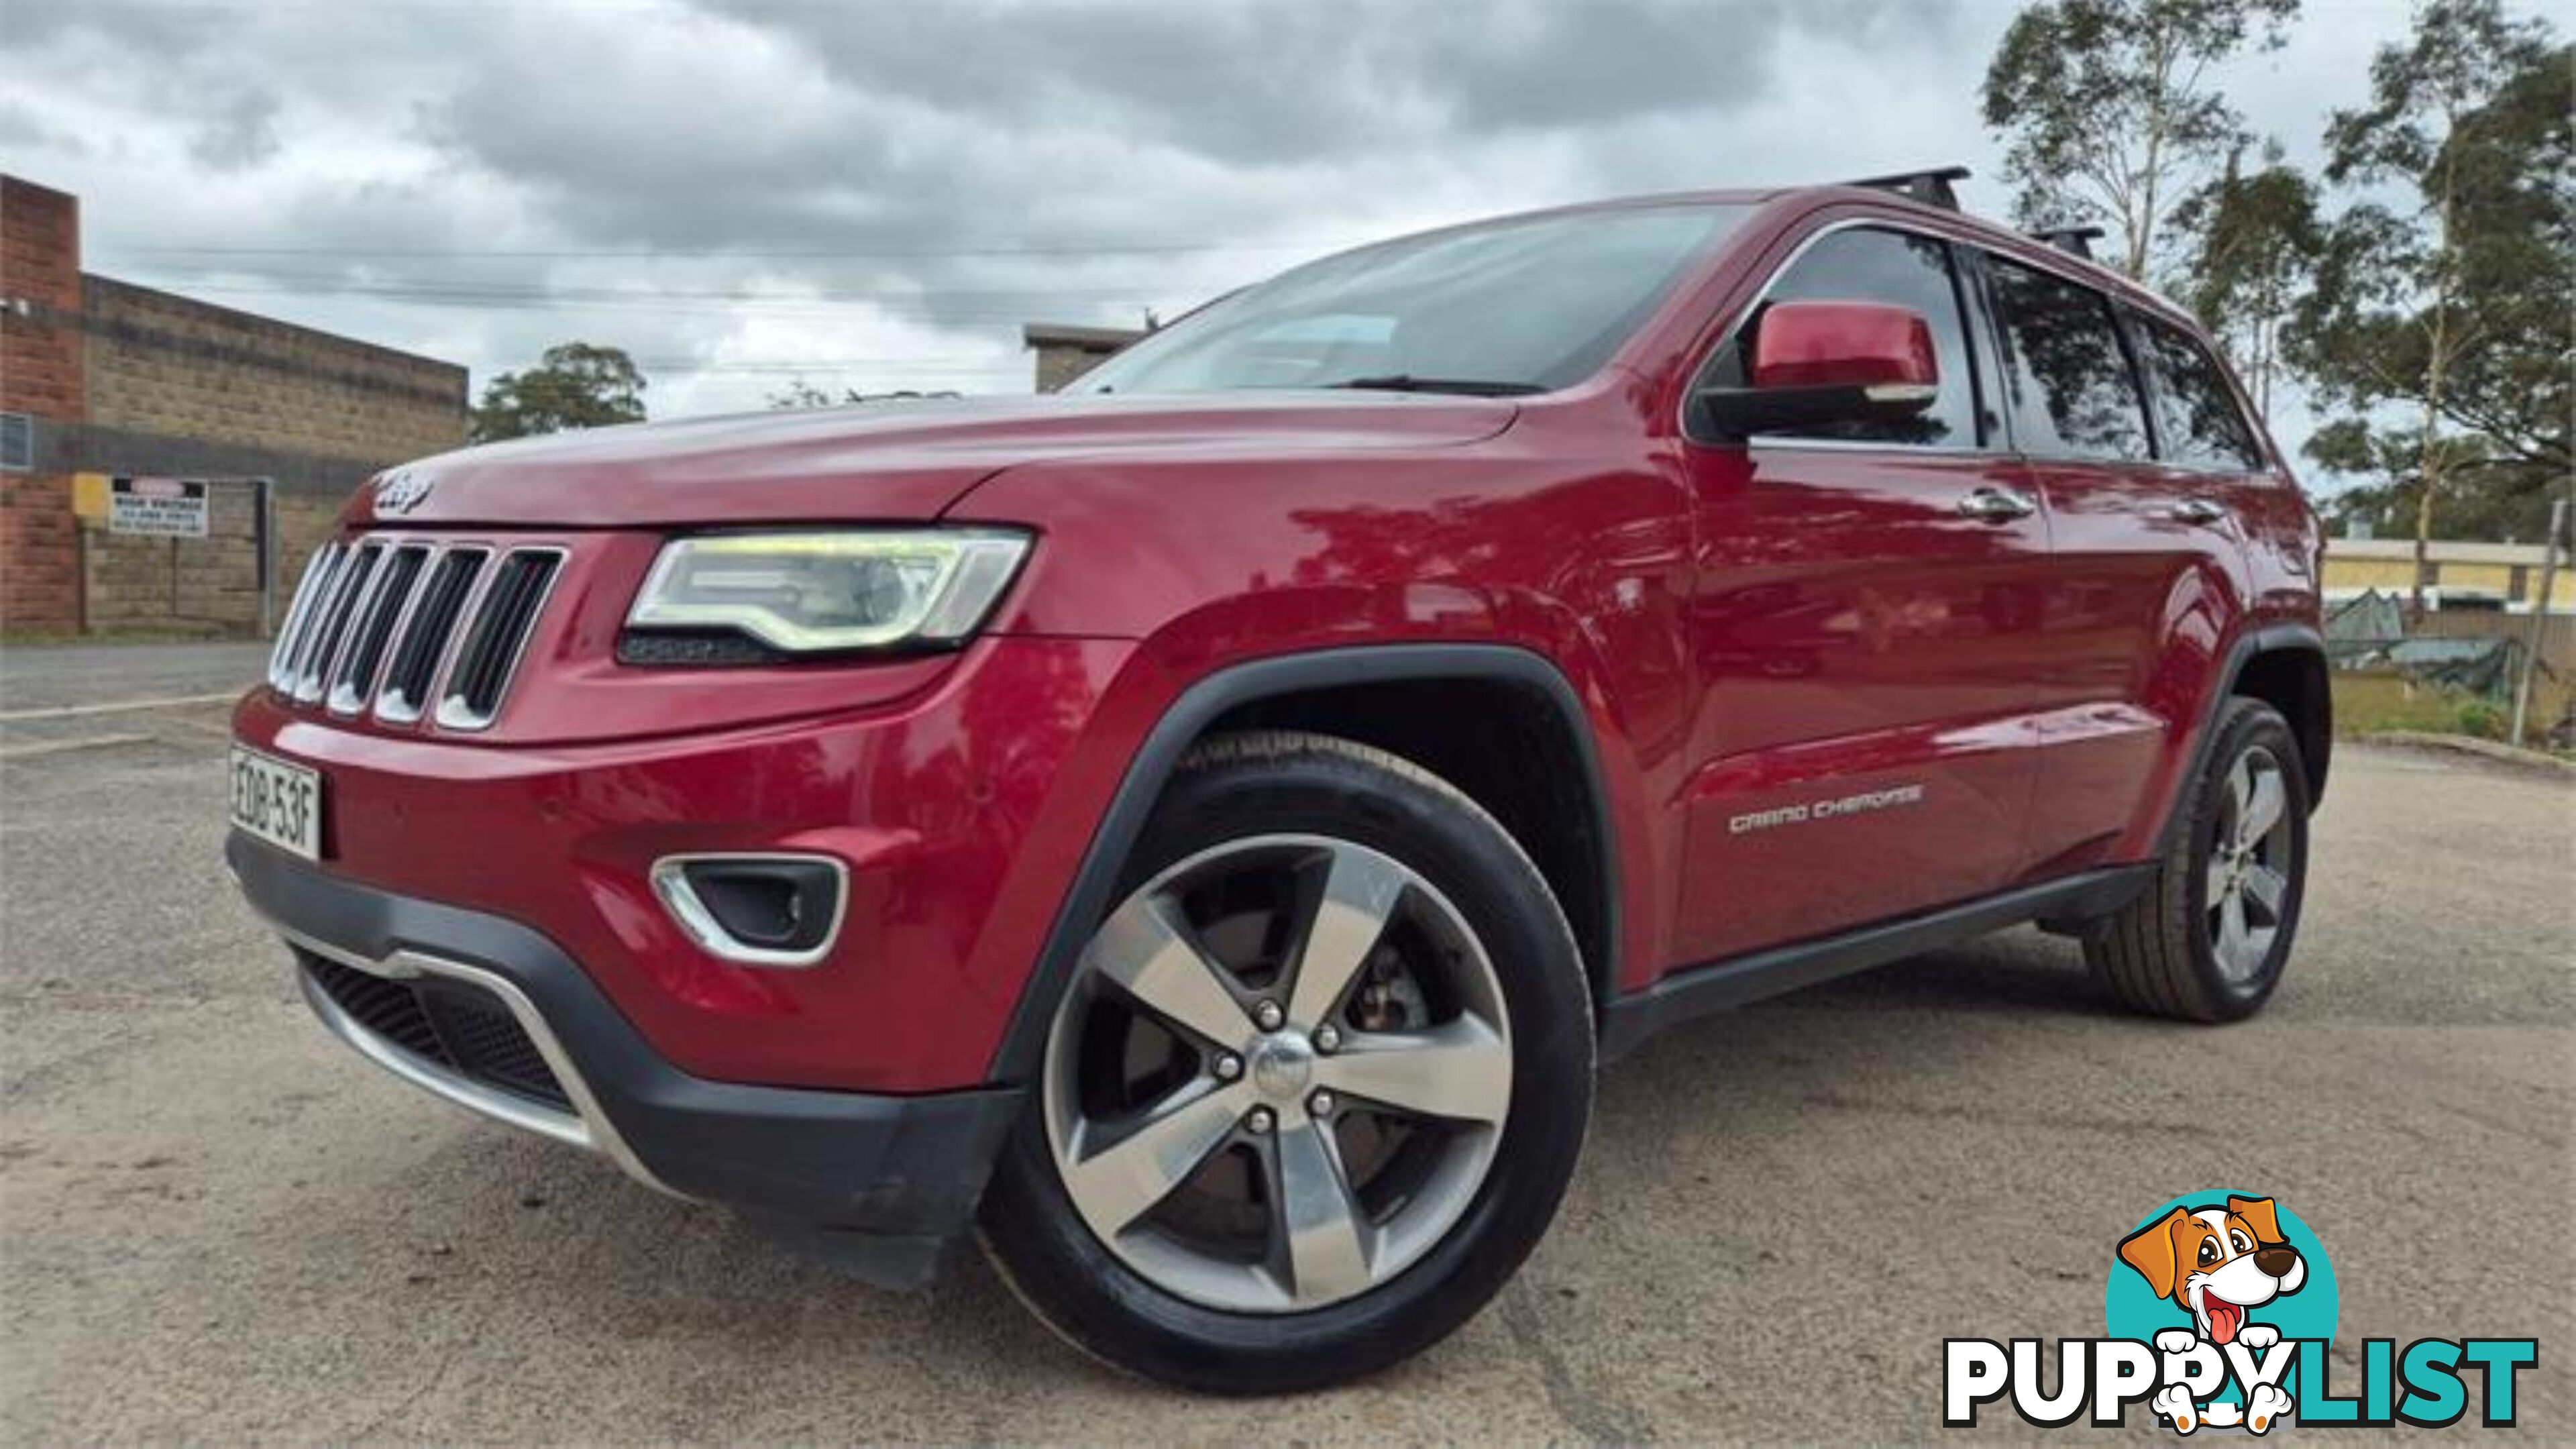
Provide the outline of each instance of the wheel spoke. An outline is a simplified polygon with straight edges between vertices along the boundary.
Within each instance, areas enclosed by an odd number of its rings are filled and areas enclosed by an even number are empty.
[[[2227,895],[2231,877],[2226,859],[2220,851],[2213,849],[2206,868],[2203,898],[2206,908],[2216,910]]]
[[[2280,922],[2288,878],[2281,872],[2257,863],[2249,868],[2244,881],[2244,892],[2251,903],[2259,908],[2266,922],[2275,925]]]
[[[1074,1143],[1077,1156],[1063,1169],[1067,1189],[1090,1222],[1120,1232],[1171,1194],[1231,1135],[1253,1095],[1244,1086],[1217,1087],[1203,1081],[1182,1088],[1147,1108],[1139,1121],[1096,1149],[1086,1150],[1101,1125],[1085,1121]]]
[[[1492,1123],[1501,1121],[1508,1110],[1512,1073],[1511,1051],[1501,1037],[1481,1020],[1465,1016],[1425,1032],[1352,1034],[1341,1052],[1317,1061],[1317,1080],[1348,1097],[1366,1100],[1404,1113],[1453,1120]]]
[[[1093,966],[1156,1016],[1228,1049],[1236,1047],[1250,1028],[1250,1017],[1219,975],[1220,968],[1200,950],[1162,897],[1141,894],[1120,907],[1101,928],[1089,950]]]
[[[1285,1256],[1294,1297],[1300,1302],[1334,1301],[1366,1289],[1372,1280],[1368,1227],[1364,1226],[1346,1180],[1337,1144],[1326,1124],[1303,1119],[1279,1131],[1272,1154],[1276,1179],[1273,1222]]]
[[[2223,959],[2232,964],[2242,962],[2250,944],[2248,924],[2241,893],[2229,893],[2221,907],[2221,922],[2217,950]]]
[[[1354,848],[1337,846],[1332,852],[1327,876],[1300,948],[1287,1015],[1292,1024],[1311,1027],[1331,1014],[1382,936],[1388,920],[1404,890],[1406,873],[1386,857]]]
[[[2261,841],[2281,819],[2286,800],[2284,787],[2277,769],[2254,772],[2250,795],[2240,809],[2238,820],[2239,843],[2250,848]]]

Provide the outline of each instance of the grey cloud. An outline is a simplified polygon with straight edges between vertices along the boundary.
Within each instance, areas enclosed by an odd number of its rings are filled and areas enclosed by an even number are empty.
[[[1976,123],[1973,91],[2011,0],[892,0],[296,0],[1,0],[0,137],[9,169],[83,193],[93,261],[103,270],[466,360],[485,376],[568,336],[618,342],[655,359],[1011,356],[1019,320],[1126,321],[1150,305],[1170,312],[1335,244],[1476,215],[1622,192],[1826,176],[1992,154]],[[2312,69],[2244,84],[2293,122],[2350,99],[2316,77],[2356,77],[2373,37],[2404,23],[2314,14],[2281,62]],[[657,371],[655,400],[756,401],[761,383]],[[172,244],[253,250],[180,256],[151,250]],[[779,289],[822,291],[837,301],[782,300]]]
[[[0,98],[0,146],[23,148],[29,151],[50,150],[71,158],[83,158],[89,154],[89,145],[75,134],[48,124],[38,110],[13,98]]]
[[[221,171],[241,170],[268,162],[282,149],[274,124],[281,106],[276,96],[263,91],[243,90],[218,103],[189,144],[189,155],[202,165]]]

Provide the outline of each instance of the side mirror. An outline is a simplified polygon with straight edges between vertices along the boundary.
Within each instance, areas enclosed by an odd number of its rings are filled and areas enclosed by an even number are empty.
[[[1869,302],[1794,301],[1773,304],[1756,315],[1748,386],[1703,388],[1695,397],[1705,416],[1724,436],[1743,438],[1767,431],[1851,421],[1898,420],[1921,413],[1939,396],[1937,355],[1927,320],[1909,308]]]

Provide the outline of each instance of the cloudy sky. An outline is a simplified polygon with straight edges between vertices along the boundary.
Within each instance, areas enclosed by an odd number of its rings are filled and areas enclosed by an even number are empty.
[[[1975,87],[2014,5],[2003,0],[930,0],[6,0],[0,7],[0,168],[82,195],[90,269],[470,364],[476,384],[572,337],[626,347],[645,367],[656,417],[757,405],[800,375],[828,388],[1026,391],[1025,319],[1132,324],[1338,246],[1447,220],[1615,193],[1826,178],[1959,160],[1992,177],[1999,150],[1975,120]],[[2286,50],[2239,63],[2224,81],[2256,125],[2311,162],[2326,111],[2358,100],[2370,51],[2404,31],[2404,0],[2311,0]],[[1967,190],[1971,208],[2002,214],[2008,197],[1986,179]],[[2293,447],[2306,424],[2290,410],[2278,423]]]

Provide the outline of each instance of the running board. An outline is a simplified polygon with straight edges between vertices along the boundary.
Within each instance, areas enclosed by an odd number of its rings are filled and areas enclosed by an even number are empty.
[[[1827,937],[1766,950],[1676,972],[1648,988],[1615,1001],[1606,1012],[1597,1052],[1602,1061],[1616,1059],[1662,1029],[1694,1018],[1948,946],[2010,926],[2045,919],[2060,922],[2104,917],[2122,908],[2153,880],[2156,866],[2142,864],[2093,871]]]

